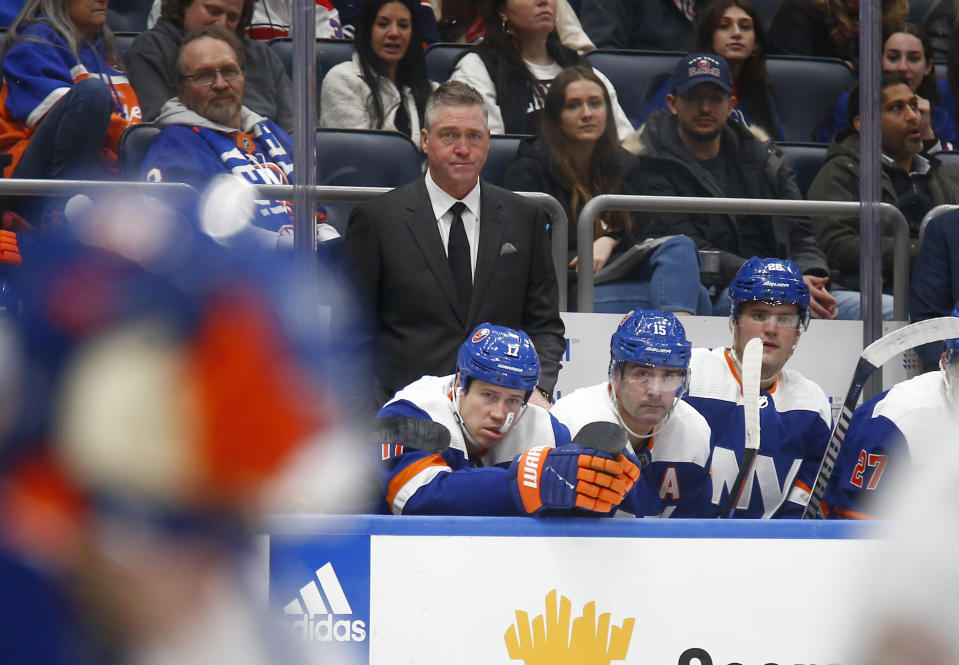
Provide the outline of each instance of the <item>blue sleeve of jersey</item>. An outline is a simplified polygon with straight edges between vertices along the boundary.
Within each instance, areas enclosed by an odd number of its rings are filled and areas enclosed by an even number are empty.
[[[776,518],[786,518],[801,519],[805,510],[806,501],[817,476],[831,433],[829,426],[815,413],[809,412],[808,417],[809,422],[802,429],[805,449],[798,473],[790,488],[784,488],[787,497],[772,517]]]
[[[436,515],[468,515],[481,516],[521,514],[512,497],[508,469],[499,467],[473,468],[462,451],[451,448],[439,454],[433,454],[405,446],[384,444],[379,451],[381,455],[380,482],[387,512],[394,512],[401,502],[401,514]],[[418,406],[405,400],[398,400],[385,406],[378,412],[377,417],[402,417],[431,420],[428,414]]]
[[[164,128],[151,145],[141,166],[141,175],[149,180],[153,180],[150,173],[153,169],[159,169],[163,182],[179,182],[189,184],[201,192],[212,177],[226,172],[225,168],[220,160],[191,127],[175,125]]]
[[[624,510],[638,517],[657,517],[663,512],[663,503],[659,496],[655,482],[651,482],[651,474],[642,469],[638,480],[627,494],[620,506]]]
[[[75,82],[70,69],[78,64],[77,59],[56,34],[46,26],[32,25],[21,31],[22,38],[3,56],[2,69],[4,82],[8,87],[6,106],[13,117],[26,125],[30,114],[45,105],[38,117],[30,118],[36,124],[54,103],[50,96],[58,90],[72,88]]]
[[[571,436],[567,427],[561,423],[550,413],[550,418],[555,442],[554,447],[560,447],[571,443]]]
[[[712,482],[708,464],[703,468],[690,463],[677,465],[680,478],[680,485],[683,489],[680,499],[675,503],[676,508],[669,516],[675,518],[711,518],[716,516],[717,507],[711,503],[712,491]]]
[[[883,478],[888,475],[887,461],[899,460],[907,456],[905,439],[902,433],[894,423],[885,417],[872,417],[876,402],[865,404],[854,413],[844,440],[824,498],[831,517],[860,519],[872,517],[871,510],[872,502]]]

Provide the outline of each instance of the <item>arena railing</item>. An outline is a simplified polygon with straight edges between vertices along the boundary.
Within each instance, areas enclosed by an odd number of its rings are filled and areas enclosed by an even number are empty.
[[[551,245],[554,267],[557,278],[557,284],[562,285],[566,284],[566,271],[569,221],[561,204],[552,196],[539,192],[516,192],[538,203],[545,209],[551,220]],[[310,199],[319,202],[360,202],[390,191],[391,188],[377,187],[325,186],[319,185],[308,188]],[[295,185],[257,185],[254,189],[261,197],[270,199],[291,200]],[[567,311],[567,294],[565,288],[559,288],[559,311]]]
[[[959,205],[955,204],[942,204],[936,206],[929,210],[923,218],[921,222],[919,233],[919,239],[921,244],[927,225],[931,220],[944,214],[952,211],[959,210]]]
[[[715,213],[820,216],[836,215],[859,216],[863,205],[859,202],[692,197],[625,195],[601,195],[590,199],[583,208],[578,219],[577,238],[577,251],[580,269],[578,277],[577,295],[580,312],[592,312],[594,307],[593,290],[594,285],[593,264],[593,222],[601,212],[612,210],[669,213]],[[909,273],[908,226],[901,212],[889,203],[880,203],[879,208],[882,215],[893,224],[895,244],[894,249],[894,319],[906,321],[908,308],[908,279]],[[877,301],[881,285],[867,280],[860,285],[864,293],[874,294]],[[865,318],[871,313],[864,308],[864,331],[881,330],[881,319],[875,327]],[[866,345],[879,337],[866,333],[874,339],[863,339]]]
[[[64,197],[79,194],[91,194],[106,193],[120,189],[127,191],[137,191],[147,194],[184,199],[195,199],[199,193],[191,186],[184,183],[154,183],[135,181],[54,180],[42,179],[32,179],[0,178],[0,195],[23,196],[47,196]]]

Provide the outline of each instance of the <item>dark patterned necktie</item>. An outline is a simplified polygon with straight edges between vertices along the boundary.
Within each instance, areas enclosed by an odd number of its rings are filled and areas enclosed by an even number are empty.
[[[448,260],[452,273],[455,287],[458,294],[464,310],[468,312],[470,307],[472,291],[472,276],[470,248],[462,219],[462,214],[466,207],[463,202],[457,202],[451,207],[452,219],[448,243]]]

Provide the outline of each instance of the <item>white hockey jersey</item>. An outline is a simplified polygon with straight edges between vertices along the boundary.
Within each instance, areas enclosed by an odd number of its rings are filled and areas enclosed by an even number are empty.
[[[647,455],[650,462],[641,469],[640,482],[648,485],[661,499],[662,517],[706,517],[714,514],[711,498],[712,491],[708,468],[710,445],[710,431],[706,420],[690,405],[680,401],[676,405],[664,427],[650,439],[646,450],[633,450],[640,456]],[[608,383],[604,383],[580,389],[564,396],[556,402],[550,413],[570,429],[570,435],[574,438],[581,428],[590,423],[599,421],[620,424],[608,388]],[[620,506],[624,510],[630,510],[631,506],[626,502]]]

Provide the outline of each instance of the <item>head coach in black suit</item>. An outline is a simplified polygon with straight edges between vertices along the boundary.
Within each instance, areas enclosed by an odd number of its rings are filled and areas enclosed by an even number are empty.
[[[490,134],[483,99],[473,88],[460,82],[447,82],[434,91],[427,104],[421,142],[429,167],[425,177],[355,207],[344,240],[344,258],[370,315],[370,324],[359,341],[370,352],[376,386],[360,383],[367,414],[384,403],[397,390],[423,375],[443,376],[454,372],[457,351],[468,333],[483,321],[523,330],[531,337],[543,367],[538,390],[530,399],[547,407],[565,350],[564,327],[558,311],[558,291],[549,244],[546,215],[538,205],[508,191],[478,179],[487,158]]]

